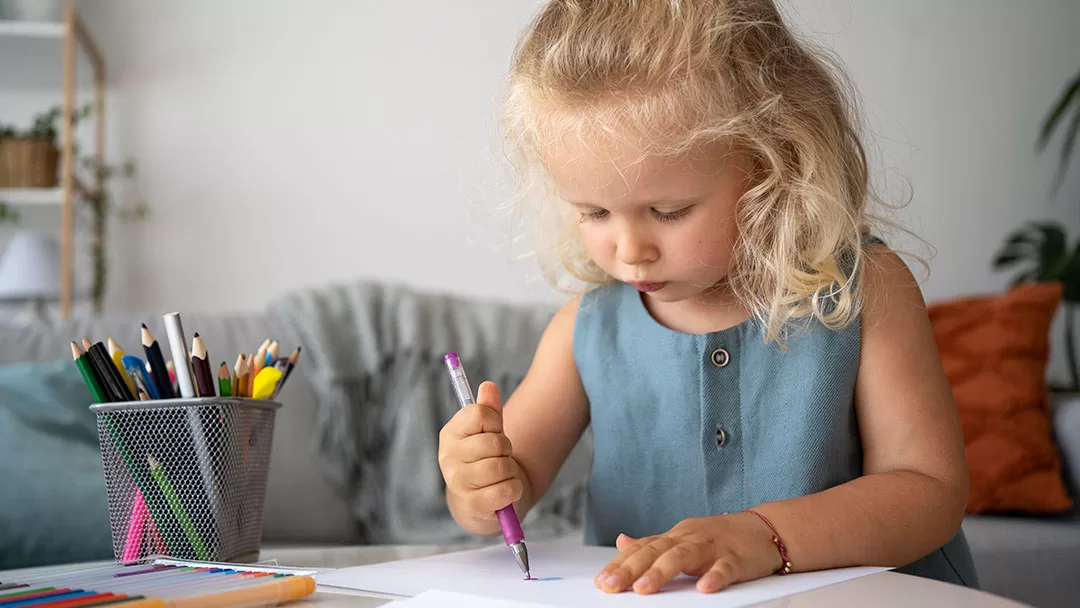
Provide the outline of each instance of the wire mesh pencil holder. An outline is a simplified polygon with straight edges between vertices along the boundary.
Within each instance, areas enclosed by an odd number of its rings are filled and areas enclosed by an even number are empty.
[[[89,407],[96,415],[103,465],[115,559],[119,562],[137,562],[151,555],[165,555],[180,559],[240,563],[257,561],[259,555],[263,512],[275,415],[281,403],[244,398],[210,397],[96,404]]]

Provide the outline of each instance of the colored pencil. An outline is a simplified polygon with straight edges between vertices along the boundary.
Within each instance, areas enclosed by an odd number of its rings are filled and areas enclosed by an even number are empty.
[[[260,370],[266,365],[266,356],[270,342],[268,338],[259,348],[254,355],[253,360],[254,366],[252,370],[252,375],[257,375]]]
[[[154,382],[158,391],[160,399],[171,399],[175,397],[167,366],[157,341],[144,323],[141,328],[141,339]]]
[[[171,358],[166,363],[166,367],[170,382],[172,386],[174,393],[175,394],[179,395],[179,392],[175,370],[175,366]]]
[[[270,365],[270,363],[275,361],[278,359],[280,348],[280,342],[276,341],[272,341],[267,350],[267,361],[265,365]]]
[[[138,560],[141,555],[141,550],[148,517],[148,510],[142,493],[136,488],[131,514],[129,520],[128,530],[121,561],[130,562]]]
[[[120,373],[122,378],[128,386],[129,391],[134,395],[137,388],[129,377],[122,363],[122,358],[126,353],[118,343],[111,337],[106,340],[107,351],[113,363]]]
[[[245,387],[243,377],[246,365],[246,353],[240,353],[237,357],[237,359],[233,369],[233,373],[235,385],[232,392],[236,397],[245,397]]]
[[[210,559],[202,539],[195,528],[190,518],[184,509],[176,492],[169,480],[166,473],[157,460],[151,455],[146,455],[150,468],[151,474],[165,496],[166,500],[180,524],[199,559],[206,561]]]
[[[201,336],[196,332],[193,339],[191,359],[191,365],[193,373],[195,377],[196,388],[199,397],[210,397],[217,396],[209,363],[207,350]]]
[[[89,359],[82,350],[77,342],[73,341],[71,343],[72,356],[83,379],[88,388],[95,403],[105,403],[110,401],[103,390],[100,383],[93,370]]]
[[[160,399],[161,395],[158,390],[155,379],[150,371],[148,371],[149,366],[139,357],[132,355],[124,355],[122,358],[122,363],[125,370],[130,374],[138,375],[141,379],[141,383],[152,399]]]
[[[93,369],[110,401],[131,401],[135,397],[128,391],[127,386],[116,369],[102,343],[98,342],[92,344],[86,351]]]
[[[290,355],[288,359],[288,365],[284,376],[281,382],[282,387],[288,379],[299,359],[301,354],[302,346],[298,346]]]
[[[218,379],[219,389],[219,395],[225,397],[232,396],[232,390],[230,372],[227,364],[224,360],[219,367]]]

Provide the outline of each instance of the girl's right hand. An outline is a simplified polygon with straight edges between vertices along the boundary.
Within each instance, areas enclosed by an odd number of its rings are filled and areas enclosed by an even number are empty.
[[[503,432],[502,402],[497,386],[490,382],[485,382],[478,387],[476,404],[467,406],[458,411],[440,432],[438,461],[447,487],[447,499],[452,515],[463,528],[476,535],[492,535],[500,530],[495,511],[521,500],[525,489],[524,477],[512,455],[512,444]]]

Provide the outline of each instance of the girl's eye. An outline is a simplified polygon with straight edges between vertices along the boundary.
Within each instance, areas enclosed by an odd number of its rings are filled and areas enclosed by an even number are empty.
[[[580,217],[581,221],[594,221],[601,220],[608,216],[609,212],[603,209],[592,210],[594,211],[582,212],[580,213]]]
[[[669,212],[662,212],[655,209],[652,210],[654,215],[658,221],[665,222],[675,221],[684,217],[689,213],[692,207],[689,206],[678,210]]]

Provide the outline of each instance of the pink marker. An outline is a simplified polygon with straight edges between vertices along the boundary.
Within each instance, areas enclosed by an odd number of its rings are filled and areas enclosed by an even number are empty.
[[[527,550],[523,533],[517,516],[512,503],[496,512],[506,545],[510,548],[517,563],[527,578],[531,578]],[[451,352],[444,356],[444,361],[449,371],[453,386],[461,407],[476,403],[469,383],[457,353]]]
[[[148,509],[141,492],[136,489],[125,545],[122,556],[122,562],[134,562],[139,559],[142,545],[143,536],[148,517]]]

